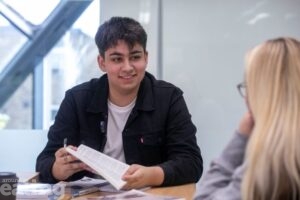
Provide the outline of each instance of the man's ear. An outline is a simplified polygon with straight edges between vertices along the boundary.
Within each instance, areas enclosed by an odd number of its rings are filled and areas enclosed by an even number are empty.
[[[106,72],[105,63],[105,61],[103,57],[99,54],[97,58],[98,65],[101,71]]]
[[[145,51],[145,60],[148,65],[148,51]]]

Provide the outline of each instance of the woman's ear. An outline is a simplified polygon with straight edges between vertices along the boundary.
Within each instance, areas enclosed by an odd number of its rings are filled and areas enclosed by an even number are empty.
[[[103,57],[99,54],[97,58],[98,65],[101,71],[106,72],[105,63],[105,61]]]

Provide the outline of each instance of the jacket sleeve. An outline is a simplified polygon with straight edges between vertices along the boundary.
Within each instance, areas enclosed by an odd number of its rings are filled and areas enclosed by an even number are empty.
[[[203,168],[203,163],[201,154],[200,149],[197,144],[196,133],[196,128],[191,119],[191,117],[180,89],[176,89],[169,103],[169,109],[166,126],[166,142],[165,149],[167,157],[167,161],[159,165],[163,169],[165,176],[163,186],[186,184],[187,183],[193,183],[197,182],[200,178],[202,174]]]
[[[63,101],[62,102],[58,112],[56,116],[54,124],[50,128],[48,134],[48,141],[45,147],[39,155],[38,155],[36,163],[36,171],[39,172],[39,179],[41,182],[54,183],[58,181],[53,177],[52,172],[52,167],[54,163],[55,159],[55,153],[59,148],[63,147],[63,141],[65,137],[69,141],[67,142],[72,144],[76,144],[76,137],[78,130],[78,125],[74,100],[70,91],[68,91]]]
[[[236,132],[231,140],[222,153],[221,156],[213,161],[212,162],[210,167],[201,180],[198,186],[195,198],[197,200],[241,200],[241,183],[243,172],[245,167],[243,163],[245,151],[245,149],[247,142],[247,137],[240,134],[241,133]]]

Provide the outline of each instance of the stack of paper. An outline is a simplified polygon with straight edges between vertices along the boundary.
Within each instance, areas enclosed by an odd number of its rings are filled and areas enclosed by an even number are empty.
[[[71,197],[75,197],[84,195],[100,191],[100,189],[104,186],[109,185],[109,184],[106,180],[102,179],[96,179],[88,177],[84,177],[81,179],[76,181],[68,182],[60,182],[55,185],[65,191],[63,192],[66,194],[70,194]]]
[[[27,184],[18,184],[17,188],[16,197],[17,195],[17,200],[24,200],[33,199],[44,200],[48,200],[50,196],[52,196],[53,195],[52,186],[51,184],[43,184],[33,183],[29,183]]]

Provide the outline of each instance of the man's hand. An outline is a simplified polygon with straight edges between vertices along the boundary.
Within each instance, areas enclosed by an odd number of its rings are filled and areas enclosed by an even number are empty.
[[[79,160],[73,156],[69,154],[68,153],[65,149],[64,147],[59,149],[58,149],[55,154],[55,161],[52,168],[52,173],[55,179],[59,180],[61,181],[66,179],[75,173],[83,170],[87,167],[86,166],[84,163],[80,162],[78,162]],[[73,146],[68,146],[74,150],[78,149],[77,148]]]
[[[130,166],[130,168],[125,173],[122,178],[123,180],[127,182],[126,184],[122,189],[128,190],[131,189],[135,189],[144,187],[149,186],[156,186],[161,185],[164,179],[164,173],[161,167],[155,166],[151,167],[147,167],[135,164],[134,164]]]

